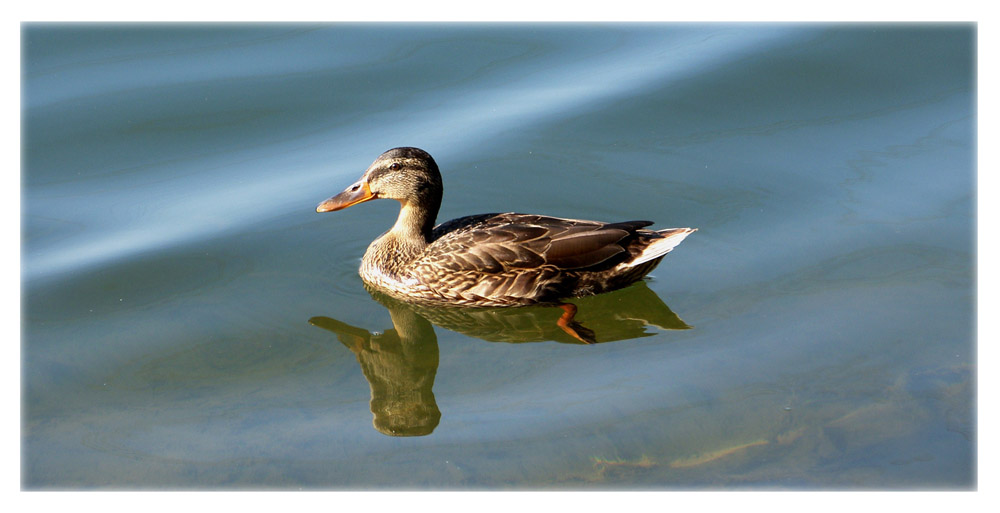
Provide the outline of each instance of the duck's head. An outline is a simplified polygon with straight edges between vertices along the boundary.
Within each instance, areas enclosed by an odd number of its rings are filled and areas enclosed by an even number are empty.
[[[418,148],[410,147],[399,147],[387,151],[381,155],[372,163],[359,180],[340,193],[320,203],[316,208],[317,212],[337,211],[359,203],[381,198],[396,199],[405,206],[419,206],[436,212],[441,201],[442,185],[440,173],[434,160],[428,153]]]

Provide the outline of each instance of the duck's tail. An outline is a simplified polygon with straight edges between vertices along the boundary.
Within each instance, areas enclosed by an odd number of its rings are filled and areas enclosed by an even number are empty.
[[[689,235],[698,230],[695,228],[671,228],[656,231],[662,238],[654,239],[642,252],[636,259],[626,264],[627,267],[633,267],[661,257],[668,253],[685,239]]]

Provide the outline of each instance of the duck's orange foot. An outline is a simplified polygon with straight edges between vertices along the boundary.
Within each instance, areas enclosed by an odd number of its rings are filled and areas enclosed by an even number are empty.
[[[574,320],[578,308],[574,305],[569,303],[565,303],[557,306],[565,311],[557,322],[557,325],[565,332],[574,338],[586,344],[597,344],[595,333]]]

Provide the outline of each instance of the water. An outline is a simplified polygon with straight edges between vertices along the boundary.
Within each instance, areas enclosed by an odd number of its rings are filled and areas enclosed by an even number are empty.
[[[975,110],[973,25],[56,25],[23,26],[22,327],[22,481],[25,488],[644,489],[786,488],[801,489],[967,489],[976,485],[974,286]],[[562,311],[551,307],[500,311],[424,310],[368,295],[355,270],[367,244],[393,223],[398,204],[376,201],[331,214],[316,214],[314,205],[353,182],[379,153],[402,144],[428,149],[442,167],[446,193],[439,221],[478,212],[514,211],[603,220],[652,219],[658,227],[698,227],[642,285],[577,302],[580,320],[601,343],[581,345],[554,326]]]

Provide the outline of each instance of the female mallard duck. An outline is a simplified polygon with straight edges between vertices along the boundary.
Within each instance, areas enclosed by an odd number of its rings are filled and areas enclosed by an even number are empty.
[[[335,211],[373,199],[388,198],[400,201],[402,207],[394,227],[370,244],[361,262],[360,276],[370,285],[400,299],[428,303],[490,307],[558,303],[560,299],[595,294],[624,287],[646,276],[662,258],[695,229],[673,228],[656,231],[641,229],[651,221],[632,221],[609,223],[511,213],[482,214],[459,218],[434,226],[442,196],[442,180],[436,163],[428,153],[418,148],[404,147],[388,150],[375,160],[356,184],[317,205],[317,212]]]

